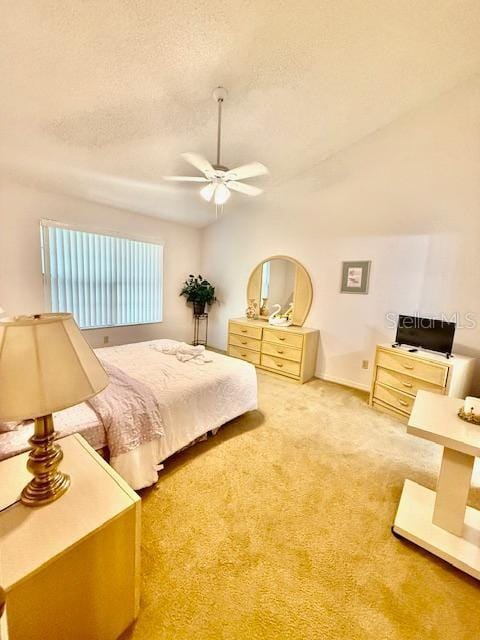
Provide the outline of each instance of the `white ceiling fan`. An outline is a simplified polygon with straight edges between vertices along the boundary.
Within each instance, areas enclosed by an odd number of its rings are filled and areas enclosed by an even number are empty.
[[[221,164],[220,156],[221,146],[221,129],[222,105],[227,96],[227,91],[222,87],[217,87],[212,94],[218,105],[217,154],[216,164],[212,164],[201,155],[193,152],[188,152],[181,154],[184,159],[203,173],[205,177],[197,176],[164,176],[165,180],[189,182],[209,183],[200,190],[201,195],[208,203],[213,199],[216,205],[222,205],[230,198],[231,190],[250,196],[258,196],[264,191],[257,187],[239,181],[246,179],[267,174],[269,169],[259,162],[253,162],[230,170],[225,166]]]

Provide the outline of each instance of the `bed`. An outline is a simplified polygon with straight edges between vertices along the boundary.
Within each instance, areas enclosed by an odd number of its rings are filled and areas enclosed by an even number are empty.
[[[208,352],[212,362],[201,364],[195,361],[181,362],[174,355],[163,353],[162,349],[179,343],[169,340],[156,340],[94,350],[98,357],[105,363],[117,368],[150,389],[158,402],[163,425],[163,436],[141,444],[132,450],[110,458],[110,463],[134,489],[140,489],[155,483],[163,461],[174,453],[238,416],[257,408],[257,382],[255,368],[250,363],[212,352]],[[56,432],[60,438],[76,432],[81,433],[96,451],[108,447],[108,432],[96,412],[86,402],[54,414]],[[18,426],[15,430],[0,434],[0,460],[29,449],[28,439],[32,433],[32,423],[26,423]]]

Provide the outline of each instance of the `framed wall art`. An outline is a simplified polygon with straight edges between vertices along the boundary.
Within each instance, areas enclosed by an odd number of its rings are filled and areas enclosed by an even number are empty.
[[[346,293],[367,294],[368,292],[369,280],[371,261],[343,261],[342,267],[341,293]]]

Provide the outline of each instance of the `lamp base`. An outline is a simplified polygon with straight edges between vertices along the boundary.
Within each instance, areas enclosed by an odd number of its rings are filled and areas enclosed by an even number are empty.
[[[68,475],[58,471],[58,467],[63,458],[63,454],[59,445],[53,443],[55,435],[52,414],[35,419],[35,431],[30,441],[32,447],[27,464],[28,469],[34,477],[31,481],[23,490],[21,496],[21,502],[28,506],[40,506],[51,503],[63,495],[70,486],[70,479]]]
[[[62,472],[57,472],[53,478],[49,479],[48,483],[40,482],[34,478],[23,490],[21,494],[21,502],[27,506],[40,506],[48,504],[60,498],[68,489],[70,485],[70,477]]]

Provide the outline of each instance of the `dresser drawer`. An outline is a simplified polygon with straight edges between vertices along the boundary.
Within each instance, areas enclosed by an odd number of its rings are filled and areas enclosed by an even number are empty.
[[[262,353],[261,358],[261,363],[263,366],[289,374],[299,376],[300,372],[300,364],[298,363],[281,358],[268,355]]]
[[[256,339],[261,339],[262,335],[262,327],[250,326],[246,324],[239,324],[231,322],[229,325],[229,333]]]
[[[229,339],[229,344],[237,346],[243,348],[250,349],[254,351],[260,351],[261,341],[253,338],[249,338],[243,335],[238,335],[230,332]]]
[[[262,353],[279,357],[297,362],[300,362],[302,357],[302,350],[282,344],[280,345],[272,344],[274,343],[262,342]]]
[[[263,334],[263,340],[274,344],[281,345],[286,345],[297,348],[302,348],[303,342],[303,336],[299,334],[290,333],[286,331],[277,330],[269,328],[265,328]]]
[[[251,363],[256,365],[260,364],[260,353],[258,352],[230,345],[228,352],[229,355],[235,357],[245,360]]]
[[[436,393],[443,394],[444,388],[440,386],[391,370],[378,367],[377,372],[376,381],[384,385],[387,385],[396,389],[415,396],[419,390],[424,390]]]
[[[436,385],[445,386],[448,371],[448,367],[431,363],[415,358],[411,358],[400,353],[391,353],[384,351],[379,351],[377,355],[377,365],[384,368],[403,373]]]
[[[411,412],[415,399],[416,398],[401,391],[395,390],[376,383],[374,389],[374,400],[377,399],[397,410],[408,414]]]

